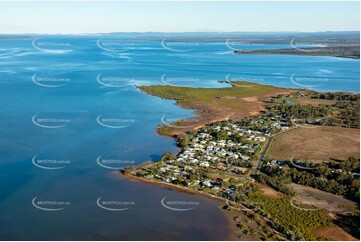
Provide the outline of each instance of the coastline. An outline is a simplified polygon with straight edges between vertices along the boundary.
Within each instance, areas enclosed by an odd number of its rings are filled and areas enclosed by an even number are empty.
[[[124,174],[120,173],[121,175],[121,177],[123,177],[128,180],[138,182],[146,183],[156,185],[162,185],[166,187],[175,189],[176,190],[193,194],[201,195],[204,197],[215,199],[222,202],[226,202],[226,199],[221,198],[210,194],[184,187],[181,187],[177,185],[160,181],[151,180],[143,178],[144,177],[139,177],[128,174]]]
[[[175,105],[184,109],[191,110],[196,116],[194,117],[181,119],[168,124],[162,123],[157,127],[156,132],[158,135],[169,138],[174,139],[181,134],[198,129],[205,125],[221,121],[226,121],[230,119],[239,119],[256,116],[265,108],[265,102],[274,96],[281,95],[288,95],[294,92],[300,92],[304,91],[303,89],[293,88],[285,88],[257,83],[240,81],[235,83],[229,83],[231,87],[218,88],[219,90],[226,89],[238,88],[245,84],[245,87],[253,86],[261,86],[275,89],[261,94],[255,93],[255,94],[240,96],[235,96],[234,100],[244,107],[241,110],[221,105],[216,101],[223,99],[228,100],[233,99],[227,94],[215,97],[208,103],[204,101],[192,100],[194,101],[186,101],[157,95],[148,90],[147,91],[148,86],[136,86],[140,91],[148,95],[160,98],[166,100],[171,100],[175,101]],[[216,88],[207,88],[211,90]]]
[[[121,171],[124,178],[133,181],[145,183],[160,186],[167,187],[179,191],[199,195],[208,198],[213,199],[226,204],[218,206],[222,213],[228,220],[228,227],[231,233],[227,238],[227,240],[239,240],[244,238],[243,232],[239,229],[240,225],[235,220],[245,215],[241,212],[244,208],[237,209],[233,208],[227,203],[227,199],[201,191],[154,179],[147,179],[143,177],[139,177],[134,174],[127,174]],[[229,113],[229,107],[224,107],[225,111],[221,114],[228,113],[228,115],[221,117],[218,112],[213,113],[213,111],[220,107],[219,103],[207,103],[195,102],[191,99],[186,101],[174,98],[176,101],[175,105],[179,106],[186,109],[192,109],[197,116],[195,118],[183,119],[187,120],[200,118],[201,122],[195,123],[185,128],[180,128],[175,125],[168,125],[177,129],[178,134],[174,134],[167,129],[168,133],[161,133],[158,126],[156,134],[173,139],[177,139],[177,136],[191,130],[195,130],[205,125],[218,121],[224,121],[229,120],[233,113]],[[269,98],[279,95],[286,95],[297,92],[308,91],[303,89],[280,88],[279,89],[267,94],[260,95],[237,96],[233,99],[231,95],[217,96],[220,99],[231,99],[242,100],[246,104],[251,104],[245,109],[240,109],[244,107],[240,105],[237,115],[236,115],[230,119],[238,119],[255,116],[261,113],[264,109]],[[141,91],[149,95],[159,97],[162,99],[172,100],[172,98],[161,96],[147,91],[140,88]],[[279,232],[275,229],[272,229],[274,234],[282,239],[287,240],[283,236],[284,234]],[[271,221],[266,217],[261,216],[262,220],[269,223]],[[214,104],[214,109],[208,108]],[[168,126],[164,121],[162,126]],[[177,124],[178,120],[170,124]],[[226,205],[228,205],[227,209],[222,208]],[[257,239],[257,237],[249,239],[251,240]],[[251,211],[252,214],[257,212]]]
[[[234,209],[223,209],[224,206],[227,205],[227,199],[216,196],[205,192],[199,191],[184,187],[181,187],[177,185],[156,180],[151,180],[136,176],[128,174],[119,173],[121,179],[126,179],[132,182],[139,182],[150,185],[158,186],[162,186],[168,188],[173,189],[178,191],[201,196],[208,199],[213,199],[219,202],[224,203],[217,206],[220,211],[227,220],[228,222],[227,227],[229,228],[230,234],[225,240],[228,241],[239,241],[241,237],[245,236],[238,227],[238,223],[234,219],[235,216],[245,216],[240,210]],[[282,239],[286,240],[278,231],[273,229],[273,232]],[[262,220],[269,223],[269,220],[261,216]],[[245,207],[244,208],[249,211],[255,212]],[[254,240],[254,237],[249,237],[250,239]]]
[[[227,226],[229,229],[231,233],[228,238],[225,238],[225,240],[230,241],[234,241],[239,240],[238,236],[240,235],[240,232],[236,225],[235,221],[233,219],[234,214],[233,216],[234,211],[232,210],[227,210],[223,209],[223,206],[226,205],[226,199],[215,196],[210,194],[184,187],[177,186],[177,185],[164,182],[146,179],[142,177],[132,176],[134,175],[120,173],[120,177],[121,179],[125,179],[132,182],[140,182],[145,184],[157,186],[161,186],[172,189],[182,192],[191,193],[189,194],[199,195],[208,199],[213,199],[218,201],[219,202],[224,203],[224,205],[221,205],[217,206],[223,215],[227,219],[228,223]]]
[[[284,55],[307,56],[317,56],[321,57],[325,56],[330,57],[350,59],[356,60],[360,60],[360,50],[359,46],[355,45],[345,46],[340,46],[336,45],[334,46],[324,47],[315,49],[311,51],[304,51],[307,49],[298,48],[295,46],[292,48],[275,49],[267,50],[253,50],[245,51],[235,50],[233,53],[237,55],[247,54],[252,55],[270,54],[275,55]]]
[[[239,100],[248,107],[243,110],[231,110],[226,107],[217,106],[215,103],[189,102],[183,102],[176,99],[172,99],[156,95],[148,92],[141,87],[138,87],[143,93],[166,100],[175,100],[175,105],[185,109],[191,109],[196,116],[197,117],[187,118],[180,121],[183,121],[196,120],[196,122],[184,128],[177,127],[165,133],[160,132],[159,125],[157,128],[155,133],[158,135],[175,140],[177,140],[178,135],[180,135],[190,131],[198,129],[205,125],[220,121],[226,121],[230,119],[240,119],[259,115],[264,108],[267,101],[271,98],[278,95],[287,95],[299,91],[301,92],[306,90],[291,88],[282,88],[256,83],[252,83],[252,84],[271,87],[276,89],[264,94],[242,96]],[[214,199],[224,204],[217,207],[221,212],[228,222],[227,226],[231,233],[225,240],[233,241],[240,240],[241,237],[246,237],[246,240],[254,240],[257,238],[245,236],[238,227],[238,223],[233,219],[237,216],[245,216],[240,210],[230,209],[222,209],[226,205],[228,200],[214,195],[169,183],[161,181],[147,179],[142,177],[135,176],[131,174],[127,174],[120,172],[122,178],[134,182],[139,182],[151,185],[165,187],[179,191],[201,196],[210,199]],[[274,230],[274,233],[284,239],[279,232]],[[236,88],[231,82],[232,88]],[[173,124],[179,122],[176,121],[171,123]],[[244,82],[248,86],[250,83]],[[262,217],[263,221],[268,221]],[[181,151],[178,146],[178,151]]]

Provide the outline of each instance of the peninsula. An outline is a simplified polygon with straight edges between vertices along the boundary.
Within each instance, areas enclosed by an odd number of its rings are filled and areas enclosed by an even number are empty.
[[[360,156],[359,152],[360,140],[359,134],[360,122],[360,95],[342,92],[326,93],[294,89],[284,89],[247,82],[230,82],[231,87],[219,88],[195,88],[172,86],[141,86],[140,89],[148,94],[177,101],[177,105],[196,110],[197,117],[170,123],[164,122],[158,129],[159,134],[175,138],[180,149],[179,154],[165,153],[159,161],[124,168],[120,172],[126,177],[147,182],[157,183],[223,200],[224,209],[229,216],[233,229],[233,238],[238,239],[285,240],[356,240],[359,235],[359,182]],[[290,142],[296,139],[300,142]]]

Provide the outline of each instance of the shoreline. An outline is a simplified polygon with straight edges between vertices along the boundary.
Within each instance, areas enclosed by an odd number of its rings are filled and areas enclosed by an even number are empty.
[[[290,88],[279,88],[267,94],[251,95],[232,98],[232,95],[222,95],[215,97],[221,99],[237,99],[237,101],[241,101],[249,107],[239,110],[235,110],[225,106],[221,112],[217,112],[223,107],[217,103],[209,103],[192,100],[189,102],[178,99],[161,96],[145,90],[141,87],[136,87],[146,94],[168,100],[176,100],[175,105],[185,109],[191,109],[196,116],[196,117],[182,119],[171,123],[171,125],[163,122],[164,125],[158,126],[155,133],[158,135],[176,140],[179,135],[198,129],[203,126],[218,121],[226,121],[232,119],[241,119],[258,115],[266,108],[266,104],[269,99],[278,95],[288,95],[297,92],[309,92],[309,90]],[[224,198],[202,191],[154,179],[147,179],[143,177],[139,177],[134,174],[126,174],[121,171],[120,174],[127,180],[150,184],[158,186],[160,185],[164,187],[191,194],[199,195],[206,198],[214,199],[225,204],[217,206],[228,221],[228,227],[231,233],[226,240],[239,240],[244,236],[243,232],[239,229],[239,225],[235,220],[235,215],[243,217],[242,208],[234,210],[234,208],[227,203],[228,199]],[[185,126],[176,126],[179,122],[183,122],[184,120],[188,121],[191,125]],[[281,233],[274,229],[271,230],[281,238],[286,240],[283,233]],[[168,126],[172,128],[163,130],[163,132],[159,132],[160,128]],[[270,220],[262,216],[261,219],[268,223]],[[230,208],[224,209],[223,207],[227,205]],[[199,121],[190,122],[191,119]],[[178,147],[178,151],[180,152],[181,147]],[[253,214],[258,212],[252,211]]]
[[[223,106],[218,105],[214,103],[211,104],[199,101],[185,102],[175,99],[159,96],[144,90],[144,86],[136,86],[140,91],[148,95],[166,100],[171,100],[175,101],[174,105],[187,110],[191,110],[195,117],[190,117],[171,122],[170,124],[160,123],[156,129],[155,133],[158,135],[175,140],[180,135],[201,128],[201,127],[215,122],[226,121],[232,119],[241,119],[258,115],[264,110],[266,100],[267,100],[274,96],[281,95],[288,95],[295,92],[302,92],[307,90],[296,88],[286,88],[257,83],[253,83],[256,85],[275,88],[276,89],[267,94],[251,95],[250,96],[238,97],[238,100],[248,107],[244,110],[238,110]],[[231,82],[232,87],[223,87],[226,88],[237,88]],[[161,129],[165,127],[169,129],[162,132]],[[182,125],[184,121],[186,125]]]
[[[231,111],[226,109],[225,113],[220,112],[220,116],[218,111],[219,107],[209,107],[208,105],[197,102],[193,103],[185,103],[178,100],[161,97],[145,91],[141,87],[137,86],[143,93],[166,100],[174,100],[176,106],[185,109],[192,110],[196,117],[182,119],[181,121],[194,119],[199,120],[184,128],[177,128],[165,133],[161,133],[159,129],[160,125],[159,124],[155,132],[157,135],[176,140],[178,136],[187,132],[198,129],[205,125],[220,121],[226,121],[230,119],[240,119],[259,115],[266,105],[266,101],[274,96],[281,95],[287,95],[299,91],[306,91],[306,90],[295,88],[285,88],[275,87],[275,90],[265,95],[257,96],[250,96],[242,97],[241,100],[251,107],[249,110],[238,111],[235,116],[236,109]],[[229,228],[230,234],[225,240],[232,241],[237,241],[241,240],[240,237],[245,236],[238,227],[237,223],[234,219],[234,215],[244,216],[241,210],[227,209],[222,209],[227,203],[227,199],[223,198],[207,193],[189,188],[183,187],[177,185],[155,180],[152,180],[120,172],[121,179],[126,179],[132,182],[139,182],[156,186],[161,186],[179,191],[201,196],[205,198],[216,200],[225,204],[217,206],[220,211],[228,222],[227,227]],[[280,235],[278,231],[273,231],[279,236],[284,239],[284,237]],[[177,146],[179,153],[182,149]],[[171,125],[175,123],[180,121],[174,121]],[[263,84],[255,83],[258,85],[265,85]]]
[[[120,176],[123,177],[128,180],[138,182],[146,183],[154,185],[162,185],[169,188],[173,188],[176,190],[193,194],[201,195],[204,197],[215,199],[222,202],[226,202],[226,199],[221,198],[217,196],[207,193],[195,190],[190,188],[182,187],[179,186],[174,184],[163,182],[162,181],[150,180],[142,177],[138,177],[133,175],[120,173]]]
[[[138,182],[151,185],[157,186],[161,186],[179,191],[179,192],[183,192],[195,195],[199,195],[205,198],[209,199],[213,199],[226,205],[226,200],[228,199],[221,198],[210,194],[184,187],[177,186],[177,185],[164,182],[146,179],[142,177],[138,177],[133,175],[120,173],[115,173],[119,175],[120,175],[120,179],[125,179],[132,182]],[[234,241],[239,240],[238,237],[240,233],[240,232],[237,228],[236,224],[233,219],[232,211],[227,210],[223,209],[223,205],[220,204],[220,205],[216,207],[218,208],[228,222],[227,227],[228,227],[230,231],[230,235],[224,240],[230,241]]]
[[[211,194],[185,187],[181,187],[177,185],[155,180],[150,180],[142,177],[138,177],[133,175],[120,173],[118,173],[122,179],[125,179],[132,182],[138,182],[151,185],[158,186],[164,186],[162,187],[173,189],[178,191],[201,196],[208,199],[214,199],[225,204],[217,206],[217,207],[226,219],[228,222],[227,227],[229,228],[230,234],[225,240],[228,241],[239,241],[241,236],[245,236],[240,230],[237,225],[237,222],[233,219],[235,215],[244,216],[241,210],[235,209],[223,209],[223,207],[227,205],[227,199],[216,196]],[[281,233],[274,229],[271,230],[281,238],[286,240]],[[246,210],[252,211],[252,213],[257,213],[252,210],[247,208],[242,205]],[[268,222],[269,220],[261,216],[262,220]]]

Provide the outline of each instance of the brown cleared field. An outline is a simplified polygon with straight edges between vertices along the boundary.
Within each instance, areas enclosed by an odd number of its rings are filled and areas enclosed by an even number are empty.
[[[268,186],[263,184],[259,184],[259,186],[261,190],[262,194],[268,197],[275,198],[281,198],[285,196],[280,192],[279,192]]]
[[[360,157],[360,129],[350,129],[338,127],[306,126],[294,129],[279,135],[274,140],[267,155],[271,158],[288,160],[293,157],[296,159],[300,159],[318,161],[331,161],[332,159],[343,160],[351,156]]]
[[[317,236],[323,237],[330,240],[337,241],[357,241],[359,240],[355,238],[349,234],[339,227],[337,226],[333,226],[331,227],[330,227],[319,229],[313,231],[313,234]]]
[[[314,188],[293,183],[292,183],[287,186],[298,194],[294,197],[293,205],[298,206],[297,204],[303,204],[308,206],[312,209],[321,209],[326,211],[331,218],[336,219],[340,215],[345,215],[352,214],[358,209],[356,203],[340,196],[325,192]],[[330,240],[339,241],[347,241],[358,240],[352,236],[339,226],[333,225],[335,226],[328,227],[318,228],[312,231],[313,234]]]
[[[355,202],[349,200],[337,195],[319,190],[314,188],[302,185],[291,183],[292,184],[286,185],[298,194],[294,197],[296,202],[303,204],[310,205],[316,208],[324,209],[330,213],[336,214],[340,214],[345,215],[354,213],[357,209]],[[329,214],[333,217],[333,215]]]

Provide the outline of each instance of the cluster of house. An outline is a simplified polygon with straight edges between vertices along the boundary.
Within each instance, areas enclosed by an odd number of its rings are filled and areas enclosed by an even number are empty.
[[[257,152],[266,141],[272,134],[289,128],[290,124],[280,115],[274,116],[269,116],[266,114],[261,117],[249,119],[246,127],[243,122],[237,122],[231,123],[226,121],[215,124],[205,126],[192,136],[180,153],[171,158],[167,157],[156,163],[148,169],[142,171],[140,175],[148,179],[157,179],[169,183],[182,183],[186,186],[197,186],[214,190],[218,190],[222,188],[219,180],[210,179],[209,177],[200,175],[200,171],[207,173],[207,169],[212,169],[230,173],[237,173],[246,172],[251,166],[251,161]],[[231,196],[233,192],[231,188],[227,190],[219,190]],[[270,165],[284,165],[282,164],[277,164],[277,161],[271,161]]]
[[[165,161],[169,164],[192,165],[203,167],[210,167],[211,165],[215,165],[220,162],[225,162],[226,164],[231,164],[236,161],[250,161],[252,156],[260,146],[261,143],[266,141],[266,136],[270,136],[270,133],[263,133],[259,131],[239,129],[236,124],[230,127],[226,126],[223,127],[219,126],[209,127],[208,132],[201,132],[196,135],[182,152],[177,155],[176,159]],[[227,131],[227,135],[232,136],[236,132],[241,136],[246,136],[241,143],[231,139],[223,140],[218,140],[213,136],[209,134],[212,132],[222,131],[221,130]]]
[[[285,163],[285,161],[281,160],[272,160],[263,164],[265,165],[263,166],[277,167],[282,169],[282,168]]]
[[[195,179],[193,180],[189,179],[191,174],[195,174],[197,169],[206,168],[216,169],[220,166],[228,167],[227,171],[231,173],[237,173],[243,168],[238,167],[239,162],[250,162],[256,152],[271,134],[271,130],[274,131],[284,130],[279,118],[264,117],[261,119],[254,119],[251,127],[245,127],[235,123],[222,122],[217,125],[206,126],[193,136],[186,147],[172,159],[164,159],[153,168],[157,169],[147,176],[149,178],[156,178],[165,182],[173,183],[180,179],[188,186],[198,185],[216,190],[220,187],[218,183],[207,179],[203,180]],[[216,137],[219,132],[227,134],[228,139],[220,139]],[[254,126],[261,126],[261,128],[251,128]],[[234,138],[237,133],[238,139]]]
[[[274,122],[272,122],[271,126],[277,129],[278,130],[284,131],[290,128],[290,125],[288,121],[280,116],[275,116],[277,117],[270,117],[269,119]]]

